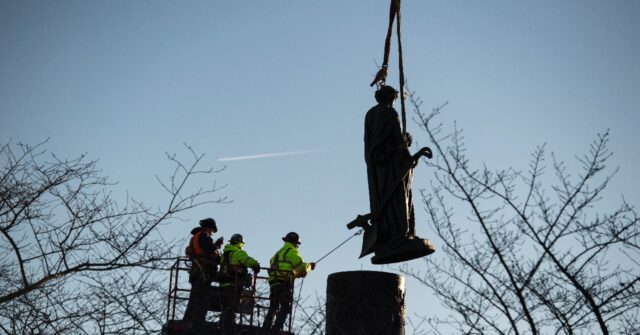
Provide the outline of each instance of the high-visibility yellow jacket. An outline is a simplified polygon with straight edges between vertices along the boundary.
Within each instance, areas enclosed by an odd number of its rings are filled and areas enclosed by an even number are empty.
[[[289,242],[285,242],[284,246],[276,252],[270,261],[269,280],[270,285],[277,285],[283,283],[293,283],[295,278],[304,277],[311,269],[311,265],[303,261],[295,245]]]
[[[236,244],[229,244],[225,245],[221,259],[221,272],[231,276],[238,274],[244,273],[247,268],[260,267],[259,263],[253,258],[251,257],[242,249],[243,243],[238,243]],[[221,286],[231,285],[233,283],[226,283]]]

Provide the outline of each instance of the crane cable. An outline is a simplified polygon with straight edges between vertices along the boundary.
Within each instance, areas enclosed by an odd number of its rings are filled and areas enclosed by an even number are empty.
[[[393,30],[393,24],[395,19],[397,18],[396,31],[398,44],[399,64],[399,79],[401,104],[402,126],[403,134],[406,134],[406,110],[404,92],[404,85],[405,79],[404,75],[403,58],[401,38],[401,16],[400,14],[401,0],[390,0],[389,21],[385,43],[383,61],[383,63],[380,69],[376,74],[373,81],[371,82],[370,86],[377,85],[378,88],[385,85],[386,81],[389,56],[391,44],[391,38]]]

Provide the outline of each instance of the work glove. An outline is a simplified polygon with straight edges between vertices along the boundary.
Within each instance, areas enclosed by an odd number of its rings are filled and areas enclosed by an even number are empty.
[[[214,247],[215,249],[219,249],[223,244],[224,243],[224,239],[223,237],[219,237],[214,243]]]
[[[314,270],[316,266],[316,263],[314,262],[310,262],[312,263],[309,263],[311,267],[311,270]]]

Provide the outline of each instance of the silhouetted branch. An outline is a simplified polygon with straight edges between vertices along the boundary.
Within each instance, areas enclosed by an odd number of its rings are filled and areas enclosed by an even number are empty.
[[[400,270],[429,287],[454,314],[446,319],[433,318],[428,323],[434,332],[443,325],[460,333],[495,333],[506,334],[541,333],[578,334],[595,328],[606,334],[638,329],[640,323],[632,317],[638,315],[640,275],[637,267],[630,267],[640,256],[638,245],[640,227],[636,209],[624,201],[616,210],[600,215],[594,211],[617,168],[605,175],[606,163],[611,156],[608,146],[609,133],[598,134],[587,153],[575,157],[581,169],[577,175],[571,174],[565,164],[552,155],[552,166],[557,182],[550,181],[545,172],[545,146],[539,146],[532,154],[528,171],[524,173],[510,168],[494,171],[485,166],[474,168],[465,153],[463,132],[455,125],[450,133],[444,134],[443,125],[434,123],[441,111],[441,106],[426,114],[420,111],[421,101],[412,93],[409,97],[416,113],[416,120],[432,142],[435,159],[423,162],[435,170],[435,180],[430,190],[421,190],[424,205],[437,236],[442,240],[441,257],[425,259],[428,273],[405,267]],[[468,210],[467,223],[460,222],[460,209]]]
[[[211,197],[222,188],[213,183],[208,187],[199,186],[194,192],[186,190],[195,176],[207,176],[220,170],[200,168],[203,156],[186,146],[191,158],[184,162],[175,155],[167,155],[168,160],[174,165],[173,173],[166,179],[157,178],[167,195],[165,207],[155,210],[127,196],[124,202],[115,202],[108,188],[114,185],[97,169],[97,161],[88,159],[85,154],[69,160],[46,154],[44,147],[47,141],[33,146],[10,143],[0,146],[0,250],[5,257],[0,262],[0,332],[8,334],[46,333],[65,334],[146,334],[157,333],[160,327],[164,302],[158,286],[160,279],[155,275],[156,271],[166,269],[175,244],[162,239],[158,232],[160,225],[178,217],[180,213],[201,205],[228,202],[226,197]]]

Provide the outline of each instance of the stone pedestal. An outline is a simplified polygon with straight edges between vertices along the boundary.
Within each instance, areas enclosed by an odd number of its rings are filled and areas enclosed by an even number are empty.
[[[405,290],[404,277],[391,273],[372,271],[353,271],[330,274],[327,281],[326,335],[404,335],[405,317]]]

